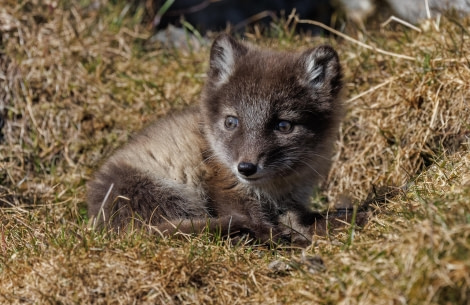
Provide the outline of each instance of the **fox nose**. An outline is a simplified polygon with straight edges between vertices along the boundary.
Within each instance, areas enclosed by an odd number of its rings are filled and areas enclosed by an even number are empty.
[[[238,164],[238,168],[237,168],[239,173],[245,176],[250,176],[256,173],[257,169],[257,165],[247,162],[241,162]]]

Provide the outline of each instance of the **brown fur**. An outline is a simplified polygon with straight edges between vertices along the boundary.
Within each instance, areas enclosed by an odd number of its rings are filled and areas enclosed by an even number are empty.
[[[89,214],[100,224],[108,223],[113,227],[122,229],[132,223],[139,226],[148,225],[165,234],[171,235],[177,232],[197,233],[207,229],[220,232],[225,235],[248,234],[260,241],[285,240],[302,245],[308,244],[312,234],[326,234],[327,223],[323,217],[309,210],[309,199],[313,188],[328,172],[332,147],[341,114],[341,104],[338,99],[341,88],[341,70],[336,52],[330,47],[323,46],[300,53],[263,50],[238,42],[223,34],[213,44],[207,81],[199,108],[191,108],[179,114],[169,116],[156,122],[145,129],[107,160],[88,185]],[[237,124],[227,128],[227,117]]]

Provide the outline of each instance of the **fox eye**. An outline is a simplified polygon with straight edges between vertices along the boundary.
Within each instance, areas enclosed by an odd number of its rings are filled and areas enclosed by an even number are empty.
[[[279,121],[277,124],[275,129],[282,133],[290,133],[293,129],[293,124],[291,122],[287,121]]]
[[[231,116],[227,116],[224,123],[225,127],[227,130],[231,130],[235,129],[238,125],[238,118]]]

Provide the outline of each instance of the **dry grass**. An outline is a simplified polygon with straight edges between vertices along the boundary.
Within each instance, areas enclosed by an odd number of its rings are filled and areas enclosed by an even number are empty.
[[[299,48],[326,42],[338,48],[345,69],[347,112],[338,143],[338,154],[324,193],[332,202],[342,192],[359,201],[365,199],[374,187],[399,186],[402,192],[377,209],[368,226],[357,232],[351,245],[347,232],[327,238],[319,238],[304,253],[297,249],[272,249],[247,245],[231,246],[222,240],[201,236],[186,241],[156,240],[138,232],[119,236],[90,230],[85,215],[84,184],[101,159],[126,140],[130,132],[138,129],[154,118],[197,101],[207,66],[208,46],[188,51],[166,49],[146,39],[151,35],[141,24],[139,12],[126,11],[124,6],[101,1],[104,5],[97,8],[85,1],[21,1],[5,0],[0,10],[0,110],[5,115],[4,140],[0,145],[0,303],[192,304],[197,303],[220,304],[470,304],[470,39],[468,19],[442,19],[439,30],[433,27],[420,33],[405,28],[374,30],[356,35],[369,49],[343,39],[302,37],[291,34],[286,24],[276,25],[269,37],[253,34],[250,39],[279,48]],[[382,54],[376,48],[410,57],[414,60]]]

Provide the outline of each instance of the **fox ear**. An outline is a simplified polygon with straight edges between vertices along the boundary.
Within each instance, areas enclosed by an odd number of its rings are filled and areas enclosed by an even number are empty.
[[[227,34],[220,34],[215,40],[211,48],[210,57],[209,79],[214,82],[217,87],[227,82],[229,78],[232,74],[235,68],[235,64],[238,58],[242,56],[248,52],[248,48],[235,40]]]
[[[304,52],[301,58],[301,63],[306,74],[306,80],[313,89],[326,89],[334,95],[338,94],[341,89],[341,80],[342,74],[338,56],[336,52],[332,47],[324,45]]]

